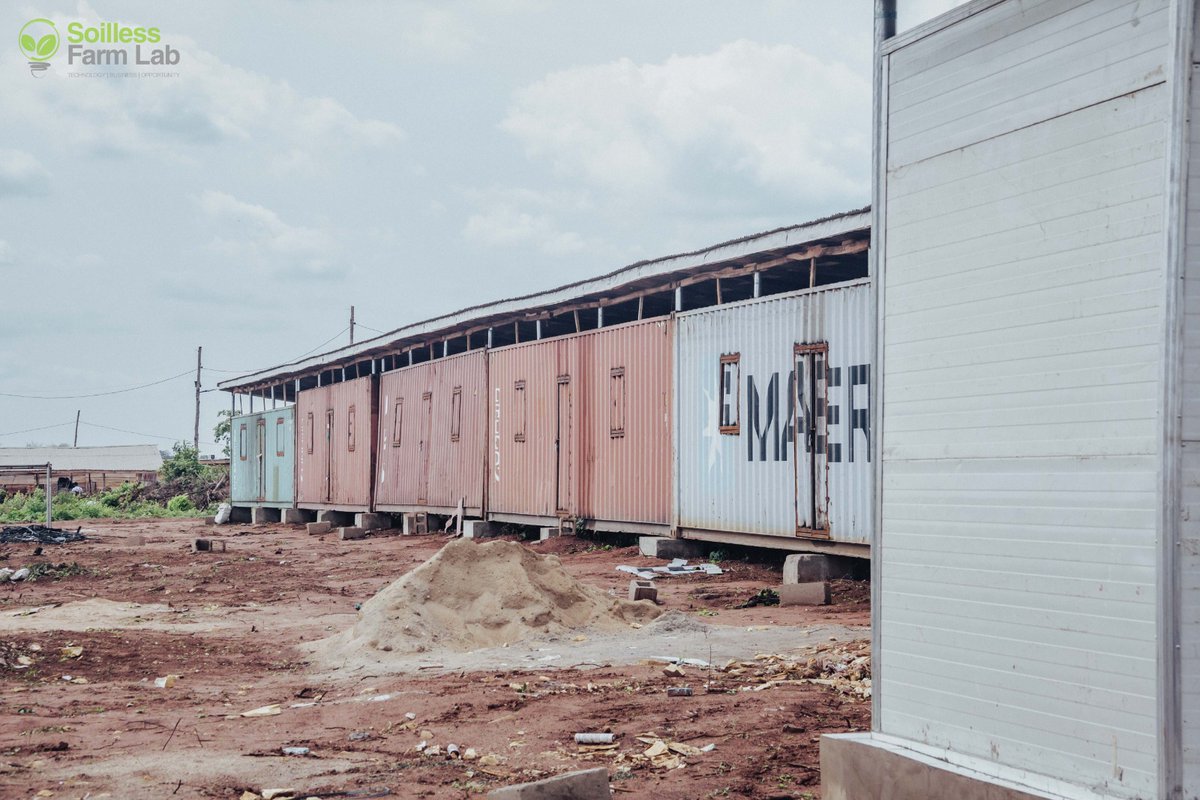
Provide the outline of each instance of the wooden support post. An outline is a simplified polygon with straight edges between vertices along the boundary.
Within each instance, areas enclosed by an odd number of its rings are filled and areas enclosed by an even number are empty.
[[[721,305],[723,301],[722,296],[722,287],[721,278],[717,277],[715,282],[716,286],[716,294],[717,304]]]
[[[604,324],[603,314],[604,310],[603,306],[597,306],[597,327],[602,328]]]
[[[815,257],[810,259],[810,267],[809,284],[809,288],[815,287],[816,273],[816,264]]]
[[[411,366],[414,364],[414,350],[410,348],[407,352],[408,358],[408,365]]]
[[[542,338],[542,327],[541,320],[539,319],[535,321],[536,328],[535,333],[536,339],[539,340]]]
[[[494,329],[490,327],[487,329],[487,333],[486,348],[492,348],[493,344],[493,335]]]
[[[575,330],[577,333],[581,331],[581,325],[578,308],[573,311],[573,315]]]
[[[755,271],[753,275],[753,297],[757,298],[761,296],[761,272]]]
[[[638,295],[637,318],[639,321],[643,319],[644,305],[644,295]]]
[[[682,311],[682,287],[676,287],[675,292],[675,311],[678,312]]]
[[[519,328],[519,322],[514,322],[514,339],[516,343],[520,343]]]

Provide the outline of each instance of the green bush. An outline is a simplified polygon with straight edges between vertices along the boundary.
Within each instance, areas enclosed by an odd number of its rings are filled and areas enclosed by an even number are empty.
[[[166,508],[169,513],[182,515],[185,514],[195,513],[197,509],[186,494],[181,494],[170,499],[167,504]]]
[[[90,497],[77,496],[69,492],[58,493],[54,498],[52,509],[54,521],[96,518],[196,517],[214,513],[215,509],[198,509],[186,495],[173,496],[165,505],[140,496],[146,487],[140,484],[126,483]],[[11,495],[0,502],[0,523],[24,523],[45,522],[45,492],[39,487],[28,494]]]

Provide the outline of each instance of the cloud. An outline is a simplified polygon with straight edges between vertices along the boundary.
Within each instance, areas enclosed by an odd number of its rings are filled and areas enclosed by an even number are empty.
[[[8,113],[69,146],[99,155],[124,156],[152,153],[174,159],[189,148],[231,143],[260,149],[268,159],[280,159],[282,167],[321,162],[320,156],[348,148],[392,146],[403,138],[403,130],[392,122],[359,116],[332,98],[302,94],[285,81],[226,63],[185,36],[164,32],[164,41],[181,53],[177,77],[136,80],[95,77],[68,77],[68,73],[95,69],[67,63],[65,51],[56,58],[51,73],[41,80],[31,80],[13,47],[0,56],[0,92],[5,96]],[[74,18],[103,19],[83,5],[78,15],[56,17],[61,27]]]
[[[34,156],[24,151],[11,149],[0,149],[0,197],[24,195],[28,196],[48,194],[49,173]]]
[[[402,33],[401,40],[406,51],[442,61],[450,61],[459,59],[471,52],[475,46],[479,37],[454,11],[443,7],[434,7],[423,10],[415,19],[415,25]]]
[[[334,237],[325,230],[288,224],[275,212],[263,206],[242,201],[227,193],[209,190],[200,195],[198,203],[204,215],[232,233],[218,236],[209,246],[221,255],[278,271],[320,276],[332,272],[331,257],[335,249]]]
[[[0,240],[0,266],[11,264],[15,262],[15,255],[13,249],[9,243],[3,240]]]
[[[556,72],[517,92],[501,127],[522,142],[528,157],[548,161],[559,175],[628,197],[653,198],[674,192],[688,195],[756,187],[791,196],[828,198],[832,205],[861,202],[869,193],[871,87],[867,78],[840,63],[825,63],[797,47],[740,40],[724,45],[711,54],[671,57],[659,64],[638,64],[628,59]]]
[[[561,192],[541,192],[527,189],[515,188],[468,192],[468,198],[481,209],[469,217],[463,229],[466,238],[480,244],[497,247],[532,247],[549,256],[562,256],[600,247],[599,240],[588,239],[574,231],[564,230],[556,220],[556,212],[583,211],[591,206],[586,196]]]

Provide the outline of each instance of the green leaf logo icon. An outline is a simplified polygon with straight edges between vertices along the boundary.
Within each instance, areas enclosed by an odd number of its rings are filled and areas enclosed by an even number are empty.
[[[29,21],[21,28],[18,38],[18,42],[22,55],[30,61],[45,61],[52,57],[59,49],[60,39],[57,29],[52,21],[42,18],[38,18]]]

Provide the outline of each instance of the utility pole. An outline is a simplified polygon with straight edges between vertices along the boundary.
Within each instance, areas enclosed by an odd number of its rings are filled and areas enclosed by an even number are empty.
[[[202,347],[197,347],[197,361],[195,383],[195,413],[194,436],[194,446],[198,454],[200,414],[200,406],[202,355]]]
[[[80,420],[81,410],[77,410],[77,414],[75,424],[74,433],[73,448],[78,446],[78,432]]]
[[[350,344],[354,344],[355,336],[355,307],[352,305],[350,309],[350,322],[349,326]]]

